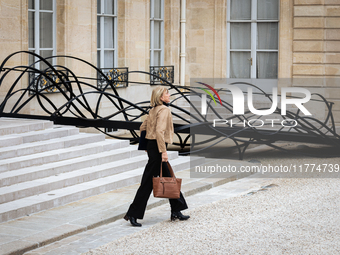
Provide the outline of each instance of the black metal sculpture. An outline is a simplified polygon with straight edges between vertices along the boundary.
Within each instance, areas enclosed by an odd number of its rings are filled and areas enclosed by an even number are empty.
[[[72,56],[56,56],[45,59],[40,56],[28,51],[23,51],[10,54],[0,65],[0,86],[6,82],[12,84],[0,105],[0,117],[11,117],[53,120],[55,124],[72,125],[80,127],[93,127],[105,133],[99,128],[124,129],[130,131],[131,137],[117,137],[111,134],[106,134],[114,138],[127,139],[134,143],[138,142],[139,138],[137,131],[141,123],[140,118],[150,110],[149,101],[137,102],[131,102],[119,96],[116,87],[125,86],[134,81],[128,81],[129,74],[140,73],[150,76],[150,81],[161,81],[162,85],[168,87],[173,99],[170,104],[173,110],[173,114],[181,123],[175,123],[175,133],[179,141],[176,145],[180,146],[183,155],[206,150],[226,139],[231,139],[235,144],[241,160],[245,151],[250,144],[265,144],[273,148],[284,150],[273,143],[281,140],[323,144],[333,146],[340,152],[340,137],[336,132],[332,111],[333,103],[329,102],[321,95],[315,94],[320,99],[312,99],[327,105],[327,115],[324,121],[308,116],[301,116],[300,112],[287,111],[286,116],[281,116],[279,107],[273,113],[288,121],[286,127],[274,129],[262,129],[248,123],[253,118],[260,120],[262,116],[255,116],[248,110],[242,115],[232,115],[233,106],[228,102],[215,96],[207,101],[207,114],[202,114],[197,105],[193,103],[193,98],[201,99],[203,92],[197,91],[202,87],[190,86],[178,86],[168,81],[168,77],[159,76],[157,72],[128,71],[128,69],[111,69],[107,73],[88,62]],[[51,65],[48,60],[52,58],[70,58],[94,69],[97,74],[96,78],[86,77],[79,77],[67,67],[59,65]],[[25,66],[5,67],[8,60],[18,54],[30,54],[49,67],[45,70],[34,69],[34,64]],[[32,100],[36,100],[46,115],[31,115],[23,114],[24,109]],[[117,110],[113,113],[105,116],[99,114],[100,104],[104,99],[111,103]],[[62,95],[64,102],[60,105],[56,105],[45,93],[57,92]],[[257,87],[251,84],[242,83],[242,85],[251,86],[258,90],[257,95],[262,97],[270,103],[272,100],[272,95],[266,93]],[[23,80],[26,74],[30,75],[28,88],[18,88],[19,81]],[[213,104],[215,97],[219,100],[223,112],[230,117],[224,118]],[[228,124],[221,126],[214,126],[211,119],[225,119]],[[90,105],[88,97],[94,94],[98,96],[95,105]],[[209,137],[197,142],[194,137],[198,135],[209,135]],[[14,81],[8,81],[10,73],[19,73]],[[218,94],[231,94],[228,89],[218,89]],[[246,124],[244,126],[230,125],[231,120]],[[97,86],[92,84],[91,80],[97,80]],[[182,101],[182,107],[177,104],[178,100]],[[185,149],[191,146],[191,151]],[[113,120],[120,116],[120,120]],[[294,125],[290,124],[294,120]]]

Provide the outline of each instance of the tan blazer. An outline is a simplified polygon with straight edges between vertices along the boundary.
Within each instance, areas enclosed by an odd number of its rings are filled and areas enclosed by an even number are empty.
[[[172,144],[173,140],[173,136],[174,130],[171,111],[167,106],[163,105],[159,105],[149,110],[149,114],[140,127],[140,131],[146,130],[146,138],[152,140],[156,139],[158,147],[160,153],[166,152],[166,148],[165,143]]]

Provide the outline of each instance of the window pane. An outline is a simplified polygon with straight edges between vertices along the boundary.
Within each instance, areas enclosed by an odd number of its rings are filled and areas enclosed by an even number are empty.
[[[101,44],[100,37],[100,17],[97,17],[97,48],[100,48],[100,42]]]
[[[97,0],[97,14],[101,14],[101,0]]]
[[[257,38],[257,49],[278,49],[278,23],[258,23],[257,25],[258,29]]]
[[[29,54],[29,65],[32,65],[34,63],[34,59],[35,57],[33,55]],[[31,50],[30,52],[34,53],[35,52]]]
[[[30,12],[29,10],[28,15],[28,21],[29,37],[29,46],[27,47],[31,48],[35,48],[34,37],[34,22],[35,24],[34,19],[35,21],[34,16],[34,12]]]
[[[160,18],[162,18],[161,15],[161,1],[163,0],[154,0],[154,18],[162,19]]]
[[[100,63],[101,59],[100,58],[100,51],[97,51],[97,67],[100,68],[101,68]]]
[[[230,27],[231,31],[230,39],[231,41],[231,49],[250,49],[251,47],[251,24],[249,23],[231,23]]]
[[[154,51],[154,61],[153,65],[156,66],[160,66],[161,65],[160,60],[160,52],[158,51]]]
[[[104,17],[104,47],[107,48],[114,48],[114,27],[113,29],[114,23],[114,18],[108,17]]]
[[[41,55],[44,59],[45,58],[49,57],[53,55],[53,51],[51,50],[41,50],[40,53],[40,57]],[[40,64],[40,68],[41,70],[45,70],[48,66],[43,62],[41,60]],[[52,63],[52,58],[48,59],[47,58],[47,63],[48,61],[51,65]]]
[[[268,79],[277,79],[278,75],[277,76],[278,64],[278,53],[276,52],[263,52],[257,54],[257,78]]]
[[[161,42],[160,44],[161,38],[160,40],[161,36],[161,22],[158,22],[154,21],[154,49],[160,49],[161,47]]]
[[[114,66],[114,51],[105,51],[104,54],[104,68],[113,68]]]
[[[231,0],[231,5],[230,16],[231,20],[250,20],[251,18],[251,0]]]
[[[250,78],[251,62],[250,60],[251,56],[250,52],[231,52],[230,57],[230,78]]]
[[[278,20],[279,14],[279,0],[258,0],[257,13],[257,19],[262,20]]]
[[[34,0],[29,0],[28,3],[28,9],[34,9]]]
[[[53,10],[53,4],[52,0],[40,0],[40,10]]]
[[[104,13],[107,14],[114,14],[114,7],[113,0],[104,0]]]
[[[53,46],[53,38],[52,33],[53,35],[53,31],[52,20],[53,22],[52,15],[54,14],[50,13],[40,13],[40,47],[43,48],[52,48]]]

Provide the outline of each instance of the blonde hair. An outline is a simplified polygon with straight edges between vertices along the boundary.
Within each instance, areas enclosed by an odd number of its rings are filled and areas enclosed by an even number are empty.
[[[151,106],[154,107],[160,105],[164,104],[163,103],[160,98],[162,97],[163,93],[168,91],[168,89],[166,87],[162,86],[157,86],[157,87],[153,89],[150,102]]]

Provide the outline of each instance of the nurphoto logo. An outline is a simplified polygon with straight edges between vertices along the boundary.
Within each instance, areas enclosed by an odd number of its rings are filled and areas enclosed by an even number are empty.
[[[309,116],[313,115],[302,105],[311,99],[311,95],[310,91],[304,88],[294,87],[281,87],[281,115],[286,115],[287,104],[295,105],[304,115]],[[244,109],[245,100],[243,91],[239,88],[233,85],[223,85],[224,88],[230,90],[233,100],[233,115],[241,115],[245,114]],[[272,105],[270,109],[262,110],[257,110],[253,105],[253,98],[252,87],[248,87],[247,95],[248,103],[248,107],[251,112],[256,115],[267,115],[271,114],[276,110],[278,102],[277,87],[272,88]],[[206,94],[201,94],[201,114],[206,116],[207,110],[207,100]],[[303,98],[287,98],[287,93],[301,93],[306,96]],[[219,95],[213,87],[207,84],[200,82],[196,82],[207,87],[212,90],[219,100],[219,101],[222,106],[222,102]],[[213,100],[216,106],[217,105],[216,101],[214,97],[211,92],[204,88],[200,88],[208,94]]]

